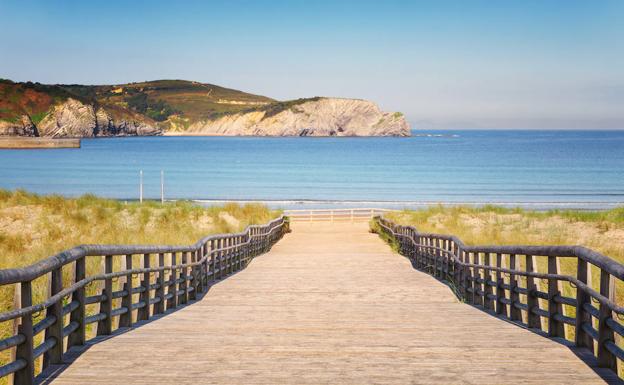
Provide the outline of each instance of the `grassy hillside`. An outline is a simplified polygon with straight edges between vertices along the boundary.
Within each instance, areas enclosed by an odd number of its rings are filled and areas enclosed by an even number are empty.
[[[130,109],[139,113],[144,114],[157,121],[163,122],[172,117],[192,122],[213,117],[222,114],[238,112],[253,107],[265,105],[274,101],[272,99],[210,84],[181,80],[159,80],[154,81],[114,85],[88,86],[78,85],[61,85],[62,88],[72,93],[96,100],[102,104],[108,104]]]
[[[161,80],[115,85],[45,85],[37,83],[16,83],[9,80],[0,79],[0,120],[16,123],[26,114],[36,125],[50,111],[52,106],[63,102],[71,97],[87,104],[92,104],[103,107],[114,116],[141,116],[157,124],[163,129],[169,131],[178,131],[186,129],[189,125],[200,120],[214,119],[225,115],[244,111],[267,110],[274,113],[309,99],[282,102],[278,102],[268,97],[256,95],[215,85],[183,80]]]
[[[41,120],[53,105],[63,102],[69,97],[73,97],[82,101],[85,99],[75,95],[70,92],[58,86],[27,82],[28,83],[15,83],[9,80],[0,79],[0,120],[15,122],[19,121],[23,115],[28,115],[36,125]]]

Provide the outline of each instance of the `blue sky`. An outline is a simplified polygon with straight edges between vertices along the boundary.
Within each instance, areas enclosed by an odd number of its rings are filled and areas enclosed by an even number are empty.
[[[415,128],[624,128],[624,1],[548,1],[294,1],[27,1],[0,0],[0,76],[18,81],[30,80],[45,83],[70,83],[101,84],[169,78],[197,80],[282,99],[321,95],[363,98],[378,102],[383,109],[403,111]]]

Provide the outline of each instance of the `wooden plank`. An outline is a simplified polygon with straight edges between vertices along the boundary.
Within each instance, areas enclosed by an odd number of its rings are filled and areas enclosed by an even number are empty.
[[[374,234],[370,234],[365,223],[325,223],[296,223],[292,233],[238,274],[219,282],[200,300],[163,317],[155,317],[147,323],[130,331],[93,345],[77,360],[59,375],[54,384],[113,384],[117,383],[168,384],[355,384],[468,383],[594,384],[605,382],[568,347],[493,316],[458,300],[447,286],[429,275],[413,269],[408,259],[398,256]]]

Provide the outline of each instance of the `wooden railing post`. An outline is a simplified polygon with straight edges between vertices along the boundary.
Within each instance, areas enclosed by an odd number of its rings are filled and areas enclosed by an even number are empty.
[[[477,267],[473,267],[473,299],[472,303],[475,305],[482,305],[482,298],[478,292],[481,291],[481,285],[478,281],[481,277],[481,270]],[[480,252],[472,252],[473,258],[472,260],[473,264],[478,265],[480,264]]]
[[[584,307],[585,304],[591,305],[591,297],[583,290],[579,287],[576,287],[576,298],[577,302],[575,328],[575,345],[581,347],[585,347],[594,353],[594,342],[592,337],[584,331],[582,325],[585,323],[592,325],[591,315],[587,313]],[[577,269],[577,279],[583,283],[588,284],[590,275],[589,273],[588,264],[585,260],[578,258]]]
[[[125,281],[123,287],[123,291],[125,291],[125,295],[121,298],[121,306],[126,308],[128,310],[119,316],[119,327],[131,327],[133,322],[132,295],[133,281],[133,275],[129,272],[125,277]],[[130,253],[125,256],[125,270],[132,270],[133,267],[132,256]]]
[[[497,270],[496,275],[496,280],[497,284],[496,291],[497,298],[496,303],[496,313],[507,317],[507,313],[506,304],[503,302],[506,297],[504,286],[505,282],[503,273]],[[497,252],[496,257],[496,266],[499,268],[504,268],[504,261],[503,254]]]
[[[159,298],[161,300],[154,304],[153,314],[162,314],[165,310],[165,272],[166,271],[162,270],[157,273],[158,274],[157,279],[158,287],[155,292],[155,298]],[[165,266],[165,257],[164,253],[158,253],[158,266],[162,268]]]
[[[557,279],[550,278],[548,281],[548,295],[549,299],[548,302],[549,314],[548,321],[549,329],[548,334],[552,337],[560,337],[565,338],[564,328],[564,324],[556,320],[555,314],[563,315],[562,304],[555,301],[556,296],[560,295],[559,282]],[[559,274],[559,264],[556,256],[548,256],[548,274]]]
[[[249,250],[249,246],[248,242],[250,238],[249,236],[249,232],[246,232],[242,240],[245,244],[243,247],[243,268],[247,267],[249,263],[249,257],[250,255]]]
[[[137,321],[149,320],[150,314],[150,272],[144,272],[141,282],[142,291],[140,294],[140,301],[144,303],[144,306],[138,309],[137,317]],[[150,268],[150,254],[143,254],[143,268]]]
[[[494,310],[495,308],[493,299],[487,297],[493,295],[492,286],[488,283],[492,280],[491,276],[492,276],[490,268],[489,270],[490,262],[490,253],[485,251],[484,256],[483,263],[486,267],[484,270],[484,294],[483,298],[484,304],[484,308],[490,310]]]
[[[100,304],[100,313],[106,314],[106,317],[98,322],[97,331],[97,335],[109,335],[112,331],[112,310],[113,300],[112,296],[113,290],[112,278],[106,278],[104,282],[104,288],[101,293],[106,297]],[[104,273],[107,274],[112,273],[113,269],[113,255],[108,255],[104,257]]]
[[[182,280],[180,284],[180,290],[182,291],[182,295],[180,301],[181,304],[187,304],[189,300],[188,283],[188,267],[182,267],[180,277]],[[189,252],[182,252],[182,258],[181,262],[183,265],[188,262]]]
[[[177,286],[177,282],[178,276],[177,272],[178,268],[172,268],[170,272],[169,283],[167,293],[169,297],[167,304],[167,310],[172,309],[177,307],[178,301],[178,297],[177,293],[178,291]],[[177,263],[177,252],[171,252],[171,266],[175,266]]]
[[[46,309],[46,317],[51,316],[55,318],[54,322],[45,332],[45,339],[47,340],[51,338],[55,339],[56,343],[51,349],[44,353],[43,364],[43,368],[47,367],[51,364],[58,364],[62,363],[62,357],[64,349],[63,327],[64,325],[62,311],[62,300],[59,300]],[[62,290],[62,268],[60,267],[53,270],[50,274],[50,297],[55,295]]]
[[[529,328],[535,328],[541,330],[541,317],[532,310],[539,309],[539,303],[538,298],[536,295],[537,287],[535,283],[535,278],[531,276],[527,276],[527,324]],[[537,271],[537,264],[534,256],[530,255],[525,255],[526,272],[533,273]]]
[[[514,321],[522,321],[522,314],[520,309],[516,306],[520,301],[520,297],[518,291],[516,290],[518,286],[518,279],[516,274],[510,273],[510,319]],[[510,263],[509,270],[518,270],[518,260],[515,254],[510,254]]]
[[[189,283],[193,290],[189,292],[189,300],[197,300],[198,280],[198,269],[194,264],[190,269],[191,274],[190,275],[190,279],[193,279]],[[197,252],[196,251],[192,252],[187,252],[188,257],[191,263],[197,262]]]
[[[210,261],[209,252],[209,245],[207,241],[203,245],[201,254],[201,258],[205,260],[202,266],[202,293],[206,291],[209,285],[208,276],[210,266],[209,265]]]
[[[76,330],[69,335],[68,342],[68,347],[84,345],[86,337],[85,310],[85,287],[83,286],[74,291],[72,295],[72,302],[76,301],[78,305],[71,313],[70,318],[70,322],[75,322],[78,326]],[[74,281],[78,282],[84,279],[86,274],[85,257],[81,257],[75,261],[74,266],[75,269],[74,274]]]
[[[455,247],[454,254],[457,259],[454,263],[455,280],[455,284],[457,287],[458,292],[461,298],[465,298],[466,294],[463,285],[463,275],[464,271],[461,267],[460,260],[461,262],[461,255],[462,251],[458,244],[454,243]]]
[[[450,256],[449,252],[451,252],[450,246],[450,242],[447,238],[445,241],[444,239],[444,250],[447,250],[443,254],[444,265],[443,270],[444,279],[449,279],[450,275]]]
[[[223,258],[224,252],[220,249],[222,249],[224,242],[223,238],[219,238],[216,242],[217,242],[217,248],[218,250],[216,254],[217,256],[218,263],[219,269],[218,273],[219,279],[223,279],[225,275],[224,270],[224,260],[223,262],[224,256]]]
[[[469,289],[472,289],[472,283],[471,279],[472,275],[471,273],[471,269],[468,265],[470,262],[470,252],[464,250],[462,251],[464,264],[464,287],[467,294],[465,297],[466,302],[472,303],[474,299],[474,291],[469,291]]]
[[[226,272],[228,276],[232,274],[234,270],[234,266],[233,249],[231,248],[233,245],[233,239],[230,235],[226,239],[226,248],[227,246],[226,255]]]
[[[21,283],[17,282],[14,286],[13,301],[13,309],[16,310],[21,308]],[[21,317],[13,318],[12,327],[12,331],[13,335],[19,334],[19,326],[21,323]],[[12,347],[10,351],[10,361],[16,361],[16,347]],[[7,385],[15,385],[14,374],[9,374],[7,381]]]
[[[198,281],[197,285],[197,289],[199,293],[203,293],[204,291],[206,275],[205,274],[207,270],[207,258],[197,266]],[[205,254],[205,245],[203,245],[196,251],[197,255],[196,260],[201,262]]]
[[[238,270],[239,270],[243,269],[244,265],[244,252],[241,243],[244,242],[244,236],[237,236],[237,258],[238,264],[237,262]]]
[[[601,367],[606,367],[617,371],[617,363],[616,356],[606,348],[606,342],[614,342],[614,332],[607,323],[607,320],[611,318],[613,313],[610,307],[606,304],[600,303],[599,309],[598,328],[598,336],[597,353],[598,365]],[[603,269],[601,269],[600,282],[600,294],[605,297],[613,301],[615,297],[615,287],[613,277]]]
[[[211,278],[211,282],[215,282],[217,278],[217,275],[216,277],[218,267],[217,260],[218,260],[216,250],[215,252],[217,242],[215,240],[211,240],[210,243],[210,268],[212,273]]]
[[[33,341],[33,327],[32,314],[29,314],[22,317],[20,325],[18,327],[18,333],[23,335],[25,337],[25,341],[17,346],[15,355],[16,359],[21,359],[26,362],[26,366],[14,373],[14,385],[30,385],[34,383],[34,364]],[[21,308],[26,308],[32,306],[32,292],[31,281],[23,281],[20,288],[21,296]]]
[[[441,274],[440,267],[441,269],[440,247],[440,239],[436,238],[432,238],[434,250],[433,248],[433,252],[434,264],[433,276],[437,278],[441,278]]]

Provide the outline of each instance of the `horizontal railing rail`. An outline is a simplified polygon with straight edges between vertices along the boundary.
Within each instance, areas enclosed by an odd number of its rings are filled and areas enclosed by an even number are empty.
[[[394,210],[378,208],[346,208],[344,209],[309,209],[285,210],[285,214],[294,221],[306,221],[310,222],[323,221],[327,221],[331,222],[338,221],[347,221],[368,220],[376,215],[379,215],[388,212],[394,211]]]
[[[131,327],[135,322],[144,321],[196,299],[214,283],[246,267],[255,256],[267,252],[289,229],[289,220],[284,215],[264,225],[250,225],[241,233],[210,235],[189,246],[154,246],[82,245],[60,253],[24,268],[0,270],[0,288],[15,284],[16,309],[0,313],[0,322],[14,321],[15,334],[0,341],[0,351],[13,349],[12,361],[0,367],[0,377],[13,375],[14,384],[33,384],[37,376],[51,365],[63,363],[64,356],[71,347],[83,345],[89,340],[87,330],[96,336],[109,335],[117,329]],[[48,280],[48,294],[45,300],[33,305],[33,281],[43,278]],[[87,275],[87,259],[99,259],[102,266],[101,273]],[[72,284],[63,288],[63,268],[71,268]],[[101,287],[94,290],[86,290],[95,282],[101,283]],[[139,260],[141,267],[133,267],[133,262]]]
[[[373,229],[397,248],[399,253],[409,258],[415,268],[425,271],[439,279],[447,281],[460,299],[533,330],[545,333],[550,337],[573,341],[576,346],[587,349],[593,353],[600,367],[608,368],[616,372],[624,357],[624,351],[618,342],[624,335],[624,307],[615,302],[616,281],[621,285],[624,278],[624,265],[591,249],[579,246],[473,246],[465,244],[456,236],[418,232],[415,227],[398,225],[380,216],[376,216],[372,223]],[[593,272],[599,277],[598,290],[594,289],[592,282]]]

